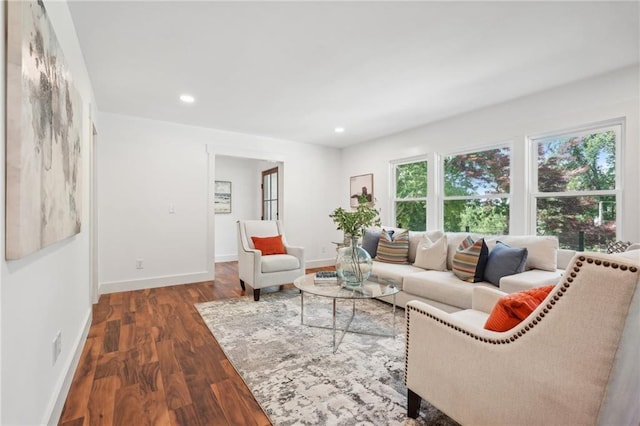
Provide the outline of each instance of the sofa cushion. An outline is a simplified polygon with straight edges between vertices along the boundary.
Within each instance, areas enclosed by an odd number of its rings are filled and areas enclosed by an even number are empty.
[[[528,248],[528,255],[525,270],[535,269],[539,269],[552,272],[555,272],[557,268],[557,253],[559,245],[557,237],[553,236],[520,236],[507,235],[500,237],[500,241],[512,247]]]
[[[402,264],[408,264],[409,235],[407,230],[397,233],[392,236],[386,230],[382,230],[377,250],[376,260],[383,262]]]
[[[488,313],[473,309],[467,309],[454,312],[450,314],[458,320],[463,322],[473,327],[479,328],[483,328],[486,322],[489,315]]]
[[[467,282],[475,282],[482,281],[487,260],[488,254],[488,249],[483,238],[475,241],[470,237],[462,241],[455,254],[452,263],[452,269],[454,274],[460,279]]]
[[[264,256],[280,254],[286,254],[286,250],[283,244],[281,234],[276,236],[264,237],[260,237],[252,236],[251,239],[255,247],[255,249],[260,250],[262,255]]]
[[[403,264],[397,264],[374,261],[372,267],[372,280],[376,281],[375,276],[385,279],[389,279],[397,283],[399,290],[403,290],[403,280],[405,277],[418,272],[423,272],[423,269],[411,265]]]
[[[447,242],[445,234],[433,242],[425,233],[421,238],[416,251],[414,266],[429,270],[446,271],[447,247]]]
[[[507,295],[500,298],[494,307],[485,324],[484,328],[490,330],[500,332],[507,331],[516,326],[530,315],[543,301],[555,286],[552,284],[547,286],[534,288],[521,292]]]
[[[460,280],[450,271],[424,271],[405,276],[403,283],[403,291],[409,294],[432,300],[463,309],[470,309],[472,306],[472,296],[473,288],[477,286],[482,286],[496,288],[492,284],[483,282],[471,284]]]
[[[555,284],[560,280],[564,271],[560,270],[557,270],[553,272],[535,269],[533,270],[525,271],[521,273],[503,277],[501,278],[499,287],[501,291],[508,293],[514,293],[529,289],[546,285]]]
[[[261,270],[263,273],[278,272],[289,270],[294,270],[299,268],[300,264],[298,258],[294,256],[285,254],[277,254],[279,255],[274,255],[262,257],[261,264]]]
[[[513,248],[499,241],[498,241],[493,249],[490,251],[484,273],[484,280],[490,282],[498,287],[502,277],[519,273],[524,271],[527,255],[527,248]]]

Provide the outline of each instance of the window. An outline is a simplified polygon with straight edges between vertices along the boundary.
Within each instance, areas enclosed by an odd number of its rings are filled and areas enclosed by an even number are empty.
[[[510,170],[510,150],[507,146],[483,151],[447,156],[443,160],[444,178],[443,207],[444,231],[468,231],[486,234],[508,234],[509,230]]]
[[[617,213],[620,192],[616,156],[619,151],[622,126],[620,122],[612,125],[586,129],[532,139],[534,168],[534,187],[532,203],[536,220],[536,234],[541,235],[554,235],[558,237],[562,248],[597,251],[605,247],[607,241],[616,239],[617,224],[619,219]]]
[[[394,165],[395,187],[394,207],[395,213],[395,225],[400,228],[409,229],[415,231],[426,231],[427,215],[427,160],[422,160],[413,162]]]

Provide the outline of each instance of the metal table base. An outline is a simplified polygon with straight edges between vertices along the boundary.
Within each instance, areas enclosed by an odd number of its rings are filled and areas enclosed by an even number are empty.
[[[393,294],[392,314],[393,314],[392,330],[391,334],[365,332],[357,330],[350,330],[350,326],[355,315],[356,310],[355,307],[355,303],[356,299],[352,299],[352,311],[348,321],[344,328],[338,328],[336,325],[336,304],[337,298],[332,298],[332,327],[312,324],[305,324],[304,319],[304,291],[301,291],[301,325],[305,325],[310,327],[326,329],[332,330],[333,352],[335,354],[345,335],[348,332],[356,334],[384,337],[396,337],[396,329],[395,325],[396,321],[396,294]],[[341,331],[338,341],[336,343],[336,332]]]

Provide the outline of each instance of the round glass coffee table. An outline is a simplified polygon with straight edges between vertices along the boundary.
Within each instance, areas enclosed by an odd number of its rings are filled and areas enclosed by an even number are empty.
[[[371,277],[360,286],[347,286],[338,279],[334,283],[325,281],[316,283],[315,274],[312,273],[298,278],[294,281],[294,285],[301,291],[301,324],[318,328],[331,329],[333,332],[333,352],[335,354],[344,336],[347,332],[377,336],[396,337],[395,323],[396,315],[396,303],[395,296],[399,291],[395,282],[388,279],[383,279],[376,277]],[[349,328],[355,315],[355,306],[356,300],[365,299],[371,299],[383,296],[393,296],[393,323],[392,334],[372,333],[354,330],[350,330]],[[304,294],[307,293],[332,299],[332,327],[304,323]],[[349,320],[344,328],[337,328],[336,323],[336,301],[340,299],[352,300],[352,311]],[[337,331],[342,332],[336,341],[336,334]]]

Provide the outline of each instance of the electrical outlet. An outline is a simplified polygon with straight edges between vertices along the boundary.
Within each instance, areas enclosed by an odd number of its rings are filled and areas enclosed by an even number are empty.
[[[326,253],[326,248],[324,245],[321,249],[321,253],[324,253],[322,254]]]
[[[136,269],[144,269],[144,259],[140,258],[136,259]]]
[[[61,331],[58,331],[58,332],[55,338],[52,343],[52,348],[53,362],[54,366],[61,352],[62,348],[61,335]]]

